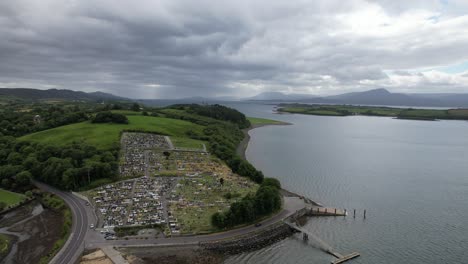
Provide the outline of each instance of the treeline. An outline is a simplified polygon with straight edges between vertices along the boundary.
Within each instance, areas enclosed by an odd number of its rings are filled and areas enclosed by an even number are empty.
[[[69,106],[62,106],[39,104],[32,105],[2,106],[0,113],[1,117],[0,124],[0,134],[18,137],[26,134],[48,129],[64,125],[85,121],[89,119],[89,109],[77,105]]]
[[[222,213],[218,212],[212,215],[211,221],[213,226],[222,229],[253,222],[262,217],[277,211],[281,208],[281,197],[280,192],[281,186],[278,180],[266,177],[255,194],[256,195],[248,195],[244,197],[238,202],[232,203],[229,210]]]
[[[264,176],[262,172],[258,170],[246,160],[239,157],[236,152],[237,147],[245,136],[240,129],[235,126],[220,124],[218,125],[212,125],[205,128],[204,133],[209,137],[209,146],[210,152],[226,162],[233,172],[249,178],[258,183],[262,183]]]
[[[109,111],[103,111],[105,112],[100,112],[96,114],[92,120],[92,123],[111,123],[128,124],[128,118],[124,115],[116,113],[113,113]]]
[[[29,189],[33,178],[61,189],[70,190],[77,190],[88,185],[92,182],[98,179],[115,179],[118,175],[118,150],[106,151],[99,151],[95,147],[80,143],[75,143],[61,147],[21,141],[9,136],[0,136],[0,187],[14,191],[23,192]]]
[[[170,108],[175,109],[183,110],[190,114],[194,114],[208,117],[219,120],[226,121],[230,122],[237,125],[241,129],[250,127],[250,123],[244,114],[234,109],[221,105],[217,104],[211,105],[185,104],[179,104],[177,105],[170,106]]]
[[[140,106],[136,103],[112,103],[106,104],[88,103],[64,102],[59,104],[35,103],[18,103],[6,105],[2,105],[0,112],[0,135],[4,135],[18,137],[28,134],[61,126],[91,120],[95,113],[113,110],[127,110],[140,111]],[[113,121],[118,124],[124,120],[120,117],[113,116]]]

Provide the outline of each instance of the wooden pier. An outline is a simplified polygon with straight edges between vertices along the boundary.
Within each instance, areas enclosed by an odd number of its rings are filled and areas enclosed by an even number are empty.
[[[350,254],[349,255],[343,256],[342,257],[337,259],[337,260],[331,262],[331,264],[338,264],[343,263],[352,259],[356,258],[360,256],[360,254],[356,252]]]
[[[328,244],[315,235],[309,231],[302,228],[286,220],[283,220],[283,222],[292,228],[302,233],[303,235],[303,239],[305,240],[309,240],[309,236],[310,237],[317,242],[322,250],[327,253],[337,258],[338,259],[331,262],[333,264],[340,264],[360,256],[360,254],[356,252],[344,256],[335,250]]]
[[[347,214],[347,213],[346,209],[342,209],[326,207],[312,207],[308,210],[310,210],[310,213],[308,213],[312,216],[346,216]]]

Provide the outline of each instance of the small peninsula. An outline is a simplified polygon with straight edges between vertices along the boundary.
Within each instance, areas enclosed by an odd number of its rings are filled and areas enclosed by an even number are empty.
[[[312,115],[331,116],[352,116],[356,115],[373,116],[394,117],[398,119],[425,120],[429,121],[444,120],[468,120],[468,109],[425,109],[405,108],[401,108],[381,106],[371,106],[349,105],[320,105],[300,104],[294,103],[296,104],[280,104],[277,110],[280,113],[292,113]]]

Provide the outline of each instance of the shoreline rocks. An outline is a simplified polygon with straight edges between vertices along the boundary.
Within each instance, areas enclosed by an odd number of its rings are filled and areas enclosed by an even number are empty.
[[[228,240],[214,241],[200,243],[200,247],[206,250],[227,255],[239,254],[239,253],[256,250],[270,245],[275,243],[288,237],[295,233],[295,231],[287,225],[282,223],[282,224],[263,230],[258,233]]]

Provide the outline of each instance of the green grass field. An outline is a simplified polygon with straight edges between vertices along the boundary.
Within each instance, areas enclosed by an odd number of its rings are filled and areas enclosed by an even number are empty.
[[[6,203],[7,205],[8,206],[16,204],[22,201],[26,198],[25,196],[21,194],[8,191],[1,189],[0,190],[0,201]]]
[[[79,142],[84,142],[94,146],[100,149],[109,149],[114,145],[119,143],[120,132],[126,130],[139,130],[158,133],[166,135],[173,136],[173,140],[176,147],[188,147],[201,146],[202,141],[193,140],[186,137],[186,132],[191,130],[200,133],[203,127],[190,122],[176,119],[136,115],[128,115],[129,124],[94,124],[90,122],[85,122],[63,126],[27,135],[20,138],[20,140],[30,141],[48,144],[61,145],[65,145],[74,141]]]
[[[202,141],[189,138],[185,137],[170,137],[172,142],[173,143],[175,147],[181,148],[194,149],[202,149],[203,147],[204,142]]]
[[[262,118],[251,117],[247,117],[247,118],[253,126],[254,125],[260,125],[277,124],[282,124],[283,122],[275,120],[268,119]]]
[[[0,234],[0,256],[6,255],[7,252],[9,248],[9,239],[6,235]]]

